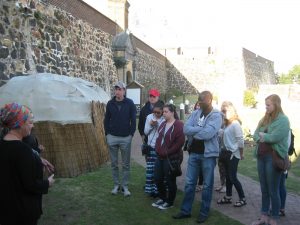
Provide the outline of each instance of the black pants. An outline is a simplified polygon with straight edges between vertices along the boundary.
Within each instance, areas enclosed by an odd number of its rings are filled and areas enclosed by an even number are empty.
[[[177,187],[176,181],[176,177],[171,175],[170,172],[170,166],[167,160],[168,159],[157,159],[155,163],[154,177],[158,190],[159,194],[159,198],[168,203],[172,205],[173,205],[174,201],[176,197]]]
[[[232,159],[229,159],[224,162],[224,164],[226,172],[226,195],[228,196],[232,196],[232,186],[234,185],[238,193],[240,199],[246,198],[245,197],[244,192],[241,184],[237,177],[237,171],[239,160],[239,159],[233,156]]]

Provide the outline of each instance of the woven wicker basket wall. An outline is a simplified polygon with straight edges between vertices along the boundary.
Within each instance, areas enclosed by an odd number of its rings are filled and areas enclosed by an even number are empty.
[[[105,105],[98,102],[92,102],[91,105],[92,119],[93,123],[79,124],[68,124],[64,125],[52,122],[39,122],[35,123],[35,133],[39,140],[39,143],[45,146],[45,151],[42,156],[55,165],[55,177],[73,177],[93,170],[103,163],[107,161],[109,156],[105,136],[103,122],[105,111]]]

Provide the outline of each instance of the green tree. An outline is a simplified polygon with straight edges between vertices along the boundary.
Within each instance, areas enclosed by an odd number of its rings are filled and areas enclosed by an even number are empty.
[[[288,74],[281,74],[279,77],[279,84],[291,84],[295,82],[295,83],[300,84],[300,63],[299,65],[295,65],[291,70],[289,70]]]
[[[245,90],[244,93],[244,98],[243,102],[244,106],[251,107],[255,108],[257,103],[256,99],[255,98],[255,94],[253,90]]]

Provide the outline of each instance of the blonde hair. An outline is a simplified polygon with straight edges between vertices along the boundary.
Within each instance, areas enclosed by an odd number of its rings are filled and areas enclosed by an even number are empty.
[[[228,101],[224,101],[221,106],[221,111],[222,109],[223,108],[227,108],[225,109],[229,110],[233,112],[233,116],[232,117],[228,119],[224,119],[224,123],[226,127],[227,126],[232,123],[232,122],[236,120],[241,124],[242,124],[241,120],[238,115],[237,112],[237,111],[232,102]]]
[[[283,113],[283,111],[281,105],[281,100],[279,96],[275,94],[273,94],[265,98],[265,101],[270,100],[271,102],[274,106],[274,110],[273,112],[269,114],[270,113],[265,113],[264,117],[260,120],[259,125],[259,127],[265,126],[269,124],[273,121],[278,117],[279,113]]]

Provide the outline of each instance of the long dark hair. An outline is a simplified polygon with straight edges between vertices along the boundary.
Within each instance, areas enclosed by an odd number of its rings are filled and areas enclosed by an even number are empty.
[[[176,111],[176,106],[172,104],[166,104],[165,103],[164,108],[168,108],[169,111],[174,113],[174,117],[177,121],[179,119],[178,115]]]

